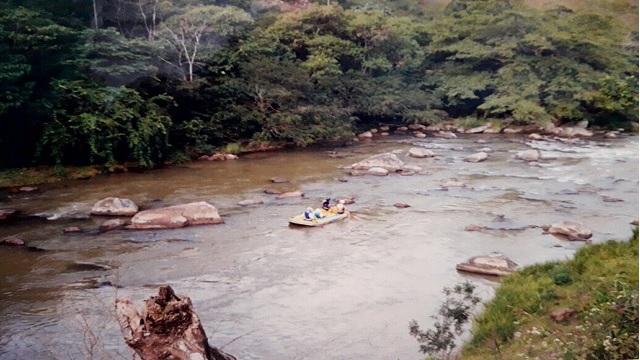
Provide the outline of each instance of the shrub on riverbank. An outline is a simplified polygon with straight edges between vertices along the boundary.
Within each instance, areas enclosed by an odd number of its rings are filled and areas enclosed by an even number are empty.
[[[629,359],[638,357],[638,227],[628,242],[612,241],[580,249],[572,260],[561,262],[552,262],[530,266],[504,278],[492,301],[488,303],[485,310],[475,321],[473,329],[473,339],[463,348],[461,359],[485,359],[489,358],[510,359],[556,358],[561,359]],[[576,310],[575,314],[558,322],[549,315],[555,311],[566,309],[569,314]]]

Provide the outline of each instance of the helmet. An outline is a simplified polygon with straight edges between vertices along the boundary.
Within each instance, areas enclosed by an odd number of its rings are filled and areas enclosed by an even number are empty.
[[[332,198],[325,198],[325,201],[329,202],[331,199]]]
[[[345,204],[345,200],[340,200],[339,203],[341,204]]]

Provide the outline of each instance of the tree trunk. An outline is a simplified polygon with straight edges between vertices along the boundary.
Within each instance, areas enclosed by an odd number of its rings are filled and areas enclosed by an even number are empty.
[[[116,312],[126,343],[144,360],[168,359],[177,360],[236,360],[236,358],[208,344],[208,340],[202,325],[193,308],[190,298],[182,295],[178,297],[170,286],[161,286],[158,295],[144,301],[144,308],[139,311],[129,299],[116,299]]]
[[[98,12],[97,7],[96,0],[94,0],[92,1],[93,9],[93,14],[94,30],[98,31]]]

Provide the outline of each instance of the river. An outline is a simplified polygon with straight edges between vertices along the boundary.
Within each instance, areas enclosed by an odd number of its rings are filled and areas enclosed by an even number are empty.
[[[475,284],[482,299],[489,300],[498,282],[494,278],[458,273],[454,266],[473,256],[501,252],[520,265],[570,258],[585,242],[571,242],[544,234],[541,229],[463,231],[469,223],[494,228],[500,216],[518,225],[542,225],[567,220],[581,222],[593,231],[592,243],[628,238],[638,214],[638,135],[609,139],[595,137],[570,143],[559,141],[529,141],[522,135],[462,135],[456,139],[388,137],[344,147],[329,147],[247,154],[236,161],[202,162],[140,173],[132,172],[40,186],[37,193],[6,194],[0,207],[21,210],[22,218],[0,224],[0,238],[17,235],[31,247],[0,247],[0,359],[132,359],[132,353],[125,345],[114,314],[114,298],[126,296],[138,304],[157,293],[158,285],[168,284],[191,298],[212,344],[241,359],[422,359],[416,340],[409,335],[408,324],[413,318],[424,328],[429,328],[444,297],[442,290],[466,279]],[[87,216],[93,203],[110,195],[130,199],[144,209],[204,200],[218,207],[224,224],[157,231],[96,231],[105,218]],[[324,197],[351,197],[356,201],[348,206],[355,218],[317,228],[290,227],[286,218],[300,213],[308,206],[319,207]],[[395,151],[404,162],[422,167],[426,173],[409,176],[350,176],[345,167],[374,154]],[[535,165],[516,159],[516,152],[537,147],[545,157]],[[405,154],[414,145],[429,148],[437,155],[432,158],[411,158]],[[463,162],[464,157],[483,148],[491,148],[488,160],[478,163]],[[264,190],[303,191],[303,198],[280,200]],[[265,201],[260,205],[241,207],[237,202],[255,197]],[[64,227],[77,226],[85,231],[79,235],[63,234]],[[289,183],[270,183],[272,177],[289,178]],[[405,203],[411,207],[395,208],[395,203]],[[461,182],[464,186],[441,186]],[[97,286],[108,282],[118,286]]]

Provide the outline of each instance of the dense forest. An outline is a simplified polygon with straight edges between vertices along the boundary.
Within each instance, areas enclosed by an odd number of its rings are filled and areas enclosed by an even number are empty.
[[[374,124],[432,124],[454,118],[467,125],[490,122],[521,124],[568,123],[584,120],[598,126],[620,128],[638,121],[638,61],[637,2],[605,0],[543,4],[516,0],[454,0],[444,3],[415,0],[386,1],[344,0],[333,1],[213,0],[0,0],[0,168],[46,164],[71,165],[133,163],[146,168],[223,148],[251,144],[290,143],[302,146],[321,140],[346,138]]]

